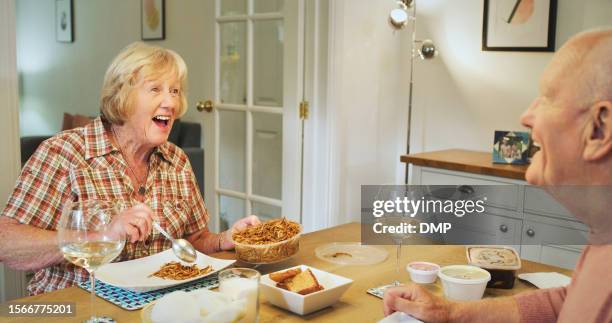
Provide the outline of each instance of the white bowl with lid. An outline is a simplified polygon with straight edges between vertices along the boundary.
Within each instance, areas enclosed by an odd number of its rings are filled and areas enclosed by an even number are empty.
[[[440,266],[434,263],[419,261],[409,263],[406,267],[406,270],[409,272],[411,280],[416,283],[421,284],[429,284],[435,282]]]
[[[479,267],[468,265],[452,265],[450,266],[445,266],[438,271],[438,276],[441,280],[445,297],[451,300],[457,300],[464,301],[481,299],[484,293],[487,284],[490,280],[491,276],[489,272]]]

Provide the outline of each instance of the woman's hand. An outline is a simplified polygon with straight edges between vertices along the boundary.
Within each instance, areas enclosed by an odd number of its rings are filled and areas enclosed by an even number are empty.
[[[384,315],[387,316],[397,311],[403,312],[425,322],[447,322],[450,317],[452,303],[440,297],[433,295],[424,288],[415,284],[409,284],[407,285],[388,289],[385,293],[383,299]]]
[[[232,234],[235,232],[241,231],[251,226],[254,226],[261,223],[258,217],[254,215],[249,216],[241,219],[235,222],[229,230],[225,231],[220,234],[220,241],[219,245],[221,250],[229,250],[234,248],[234,244],[232,241]]]
[[[143,241],[147,239],[151,232],[152,228],[153,212],[149,207],[141,203],[122,211],[121,212],[118,217],[114,219],[112,223],[113,229],[126,235],[126,241],[133,243],[137,241]]]

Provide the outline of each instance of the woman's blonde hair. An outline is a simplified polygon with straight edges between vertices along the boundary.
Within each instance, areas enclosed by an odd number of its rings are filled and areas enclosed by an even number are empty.
[[[187,106],[186,92],[187,80],[187,69],[184,60],[175,51],[155,46],[147,45],[141,42],[135,42],[124,48],[112,61],[106,72],[102,88],[100,110],[102,117],[113,124],[121,125],[131,116],[134,108],[131,99],[134,87],[142,80],[158,79],[164,76],[175,74],[180,83],[180,100],[176,118],[180,117],[186,112]]]

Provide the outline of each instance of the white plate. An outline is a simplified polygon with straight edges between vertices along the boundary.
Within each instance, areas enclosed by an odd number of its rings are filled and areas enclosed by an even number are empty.
[[[145,292],[170,287],[192,281],[212,274],[234,263],[236,260],[226,260],[214,258],[198,252],[196,263],[199,268],[203,268],[210,265],[214,270],[205,275],[183,280],[170,280],[148,276],[157,271],[165,264],[172,261],[178,261],[171,248],[160,253],[150,256],[123,262],[111,263],[103,266],[98,269],[95,274],[97,279],[107,284],[137,292]]]

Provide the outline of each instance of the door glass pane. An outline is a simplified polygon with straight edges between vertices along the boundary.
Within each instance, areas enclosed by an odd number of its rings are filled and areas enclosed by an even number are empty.
[[[254,95],[253,99],[255,105],[266,106],[282,106],[283,98],[283,38],[284,30],[282,20],[264,20],[254,22],[253,85]]]
[[[229,22],[227,23],[220,23],[221,42],[219,54],[220,60],[220,101],[223,103],[242,104],[246,104],[246,22]]]
[[[253,163],[252,167],[253,171],[253,187],[252,192],[257,195],[278,199],[282,199],[282,127],[282,115],[269,113],[253,112]]]
[[[284,0],[254,0],[254,12],[257,13],[261,13],[280,12],[283,10]]]
[[[246,214],[245,207],[245,203],[243,199],[236,198],[223,195],[220,195],[219,206],[220,226],[221,230],[227,230],[235,222],[239,219],[243,218]]]
[[[245,15],[247,6],[246,0],[222,0],[220,1],[221,5],[221,16],[234,15]]]
[[[266,204],[257,202],[252,202],[252,214],[257,215],[261,221],[265,221],[281,217],[282,215],[281,208],[279,207]]]
[[[246,142],[246,112],[238,111],[229,111],[219,110],[220,125],[219,152],[219,183],[221,188],[234,190],[241,192],[245,192],[245,182]]]

